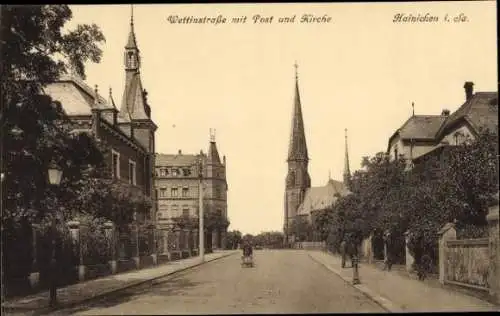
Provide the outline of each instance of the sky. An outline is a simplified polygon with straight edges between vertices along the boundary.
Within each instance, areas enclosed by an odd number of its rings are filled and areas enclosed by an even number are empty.
[[[454,112],[464,101],[464,81],[474,81],[476,91],[497,91],[496,1],[480,2],[371,3],[271,4],[155,4],[133,5],[135,32],[142,60],[141,78],[151,106],[153,119],[158,126],[156,134],[156,150],[160,153],[196,153],[208,150],[211,128],[215,128],[219,153],[227,158],[228,205],[229,229],[254,234],[264,231],[281,231],[283,226],[286,162],[293,104],[295,72],[294,63],[298,64],[299,87],[309,155],[309,171],[313,186],[325,186],[330,171],[332,179],[342,180],[344,161],[344,128],[348,129],[349,156],[351,172],[359,169],[362,157],[386,150],[388,139],[412,114],[411,102],[415,103],[415,114],[440,114],[444,107]],[[77,24],[98,24],[106,38],[100,64],[86,64],[87,83],[93,87],[96,83],[104,96],[112,87],[115,102],[121,102],[125,77],[123,54],[130,27],[131,5],[76,5],[71,7],[74,18],[66,25],[70,30]],[[201,17],[226,17],[226,24],[171,24],[168,19],[169,15]],[[437,22],[393,23],[395,14],[428,14],[440,18]],[[302,14],[331,17],[330,23],[299,23]],[[253,23],[252,17],[257,14],[266,17],[274,16],[271,23]],[[232,17],[248,16],[246,23],[230,23]],[[297,17],[294,23],[278,23],[279,17],[293,17]],[[466,22],[453,22],[461,13],[468,18]],[[446,13],[452,22],[444,22]]]

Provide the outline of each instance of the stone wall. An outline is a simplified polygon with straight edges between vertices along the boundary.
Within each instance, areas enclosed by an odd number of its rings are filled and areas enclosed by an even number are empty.
[[[498,204],[490,207],[487,218],[489,227],[489,238],[456,240],[456,231],[453,223],[446,224],[439,232],[440,237],[439,242],[439,279],[442,284],[452,284],[466,287],[488,293],[493,301],[500,304],[500,253],[499,230],[499,209]]]

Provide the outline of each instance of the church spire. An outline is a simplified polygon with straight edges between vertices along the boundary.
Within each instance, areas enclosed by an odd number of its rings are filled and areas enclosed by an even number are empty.
[[[350,169],[349,164],[348,146],[347,137],[347,127],[345,130],[345,152],[344,171],[343,177],[344,183],[345,185],[349,186],[351,177]]]
[[[127,43],[126,48],[133,49],[133,48],[137,49],[136,37],[135,36],[134,28],[133,9],[133,5],[131,5],[131,11],[130,26],[130,30]]]
[[[295,63],[295,85],[294,106],[289,144],[288,161],[292,161],[301,160],[307,161],[309,160],[306,141],[304,127],[301,105],[299,89],[298,80],[297,63]]]

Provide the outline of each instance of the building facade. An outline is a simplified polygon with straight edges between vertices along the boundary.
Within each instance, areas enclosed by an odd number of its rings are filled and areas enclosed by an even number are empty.
[[[170,251],[169,245],[173,243],[176,249],[189,247],[190,243],[184,242],[187,237],[179,236],[181,242],[169,241],[169,233],[173,228],[174,220],[182,217],[193,219],[194,229],[198,228],[197,224],[199,212],[200,178],[200,167],[202,172],[202,200],[205,214],[214,213],[220,214],[222,218],[227,219],[227,193],[228,187],[226,177],[226,156],[221,161],[214,137],[212,137],[207,154],[202,151],[198,154],[185,154],[180,150],[175,154],[156,154],[155,186],[157,210],[156,217],[157,228],[161,231],[161,250],[164,254]],[[225,248],[225,235],[227,231],[227,227],[218,227],[206,232],[206,247],[214,249]],[[194,239],[192,247],[196,244],[197,236],[190,236]],[[183,231],[181,235],[189,235],[187,231]]]
[[[478,134],[483,129],[498,130],[498,92],[478,92],[474,93],[473,87],[474,83],[469,81],[464,83],[465,97],[465,101],[456,111],[450,114],[450,110],[444,109],[440,115],[413,115],[389,138],[387,152],[393,160],[396,157],[401,156],[408,161],[409,167],[413,162],[422,160],[424,156],[442,151],[442,147],[458,145],[467,141],[473,141]]]
[[[133,18],[131,18],[127,44],[124,48],[124,63],[125,81],[122,100],[119,109],[115,103],[111,88],[106,98],[99,93],[97,85],[93,89],[83,81],[78,75],[71,73],[62,77],[57,81],[48,85],[44,89],[44,93],[60,103],[73,124],[73,132],[77,133],[84,132],[101,141],[105,144],[108,159],[106,163],[109,168],[114,179],[129,185],[132,190],[140,191],[151,203],[152,207],[146,214],[137,214],[136,220],[146,227],[151,223],[152,217],[155,213],[153,199],[153,180],[155,149],[155,132],[157,127],[152,118],[150,105],[147,98],[147,93],[142,86],[140,74],[140,55],[135,36]],[[132,232],[127,227],[119,227],[120,231],[119,238],[124,241],[120,243],[119,254],[120,259],[139,256],[135,246],[136,238],[130,238]],[[154,251],[152,232],[147,243],[150,251]]]

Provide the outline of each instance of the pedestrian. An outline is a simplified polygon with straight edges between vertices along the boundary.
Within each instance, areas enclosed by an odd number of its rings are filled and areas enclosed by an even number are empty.
[[[418,279],[422,281],[426,279],[427,275],[429,272],[431,268],[431,259],[429,255],[428,254],[424,254],[421,259],[419,264],[417,265],[417,269]]]

